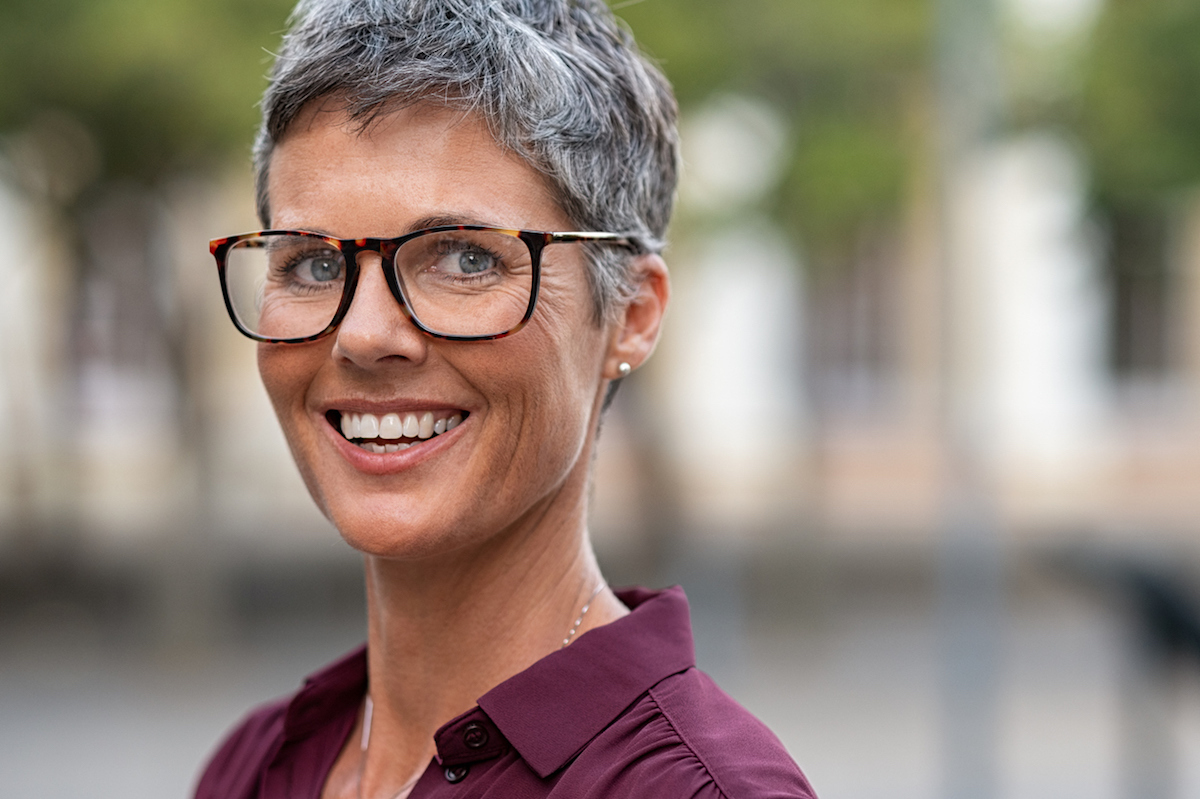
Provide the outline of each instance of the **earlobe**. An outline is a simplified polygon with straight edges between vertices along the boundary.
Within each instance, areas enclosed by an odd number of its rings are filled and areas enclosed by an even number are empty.
[[[669,272],[661,257],[655,254],[638,257],[633,267],[638,280],[636,291],[621,313],[618,326],[614,329],[605,365],[604,376],[608,379],[618,379],[627,376],[642,365],[651,355],[656,345],[670,293]]]

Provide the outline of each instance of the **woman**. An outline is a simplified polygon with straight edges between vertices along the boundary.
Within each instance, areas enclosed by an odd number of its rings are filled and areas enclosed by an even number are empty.
[[[260,217],[269,231],[213,241],[228,309],[240,330],[258,341],[261,376],[312,497],[348,542],[364,553],[369,615],[367,646],[312,677],[297,695],[254,712],[223,744],[200,779],[198,797],[536,797],[812,796],[805,779],[775,738],[694,667],[686,601],[679,590],[614,592],[605,584],[590,546],[586,524],[589,470],[605,400],[653,351],[670,290],[660,255],[676,180],[675,106],[668,84],[636,51],[600,0],[307,0],[298,6],[271,77],[256,154]]]

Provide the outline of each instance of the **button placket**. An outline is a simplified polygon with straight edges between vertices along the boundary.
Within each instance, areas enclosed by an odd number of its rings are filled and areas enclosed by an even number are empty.
[[[444,769],[467,765],[473,766],[498,757],[508,752],[510,748],[504,736],[478,707],[474,710],[447,724],[435,734],[439,764]],[[465,774],[454,779],[446,773],[447,780],[453,783],[461,780]]]
[[[463,742],[466,747],[473,750],[477,750],[487,745],[490,738],[487,728],[481,724],[472,721],[464,730],[462,737]]]

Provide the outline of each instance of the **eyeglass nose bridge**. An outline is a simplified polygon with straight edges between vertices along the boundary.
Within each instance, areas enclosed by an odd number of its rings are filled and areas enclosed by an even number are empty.
[[[331,331],[337,328],[348,313],[356,296],[360,275],[369,266],[362,263],[361,256],[368,254],[377,254],[379,258],[379,267],[382,271],[386,282],[405,319],[419,330],[426,333],[430,332],[414,315],[405,296],[395,268],[388,268],[394,261],[401,242],[387,239],[340,240],[339,247],[345,261],[347,273],[346,282],[341,302],[327,330]]]

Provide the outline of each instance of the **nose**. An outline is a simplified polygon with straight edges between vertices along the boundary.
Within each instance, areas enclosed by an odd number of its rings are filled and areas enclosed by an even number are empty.
[[[381,363],[405,360],[417,363],[424,362],[431,340],[419,331],[409,320],[393,295],[384,275],[382,258],[379,253],[363,252],[358,254],[359,276],[350,307],[334,334],[333,357],[367,369]]]

